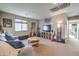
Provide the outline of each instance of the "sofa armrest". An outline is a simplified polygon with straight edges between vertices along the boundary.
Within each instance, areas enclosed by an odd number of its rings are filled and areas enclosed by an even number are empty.
[[[14,56],[18,55],[18,53],[20,49],[15,49],[7,43],[4,41],[0,41],[0,56]]]

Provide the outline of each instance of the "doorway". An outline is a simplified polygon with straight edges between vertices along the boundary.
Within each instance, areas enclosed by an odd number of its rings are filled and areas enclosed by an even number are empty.
[[[68,20],[68,32],[69,34],[68,35],[69,39],[74,39],[78,40],[79,38],[79,20]]]

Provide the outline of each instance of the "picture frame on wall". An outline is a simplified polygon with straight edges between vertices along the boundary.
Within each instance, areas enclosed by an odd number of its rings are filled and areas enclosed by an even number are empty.
[[[3,27],[10,27],[8,28],[12,27],[12,19],[4,18],[3,19]]]

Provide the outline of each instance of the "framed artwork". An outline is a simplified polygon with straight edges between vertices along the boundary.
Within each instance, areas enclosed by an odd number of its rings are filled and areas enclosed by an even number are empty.
[[[12,19],[4,18],[3,19],[3,27],[12,27]]]

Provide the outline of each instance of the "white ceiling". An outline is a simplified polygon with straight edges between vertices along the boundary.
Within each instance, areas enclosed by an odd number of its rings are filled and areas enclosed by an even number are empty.
[[[49,9],[53,8],[55,5],[56,4],[50,3],[0,3],[0,10],[11,13],[23,16],[37,19],[42,19],[50,16],[50,12],[51,13]]]
[[[27,17],[33,18],[36,19],[42,19],[50,17],[56,15],[63,13],[65,13],[69,16],[74,14],[79,14],[79,4],[76,3],[72,4],[71,5],[71,6],[62,10],[55,12],[51,12],[50,9],[58,5],[51,3],[0,3],[0,10],[3,11],[11,13],[22,16]],[[72,13],[73,11],[73,14]]]

